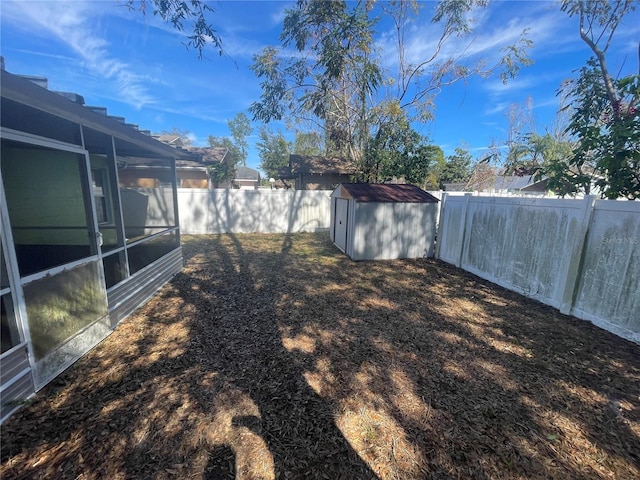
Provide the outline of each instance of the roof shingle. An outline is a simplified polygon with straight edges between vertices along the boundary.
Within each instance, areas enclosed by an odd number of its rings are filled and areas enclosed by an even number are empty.
[[[378,184],[356,183],[348,183],[341,185],[351,196],[355,200],[361,202],[377,202],[386,203],[390,202],[401,203],[434,203],[439,201],[437,198],[416,186],[407,184]]]

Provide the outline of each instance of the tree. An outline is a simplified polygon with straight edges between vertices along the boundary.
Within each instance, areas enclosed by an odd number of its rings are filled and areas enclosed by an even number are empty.
[[[260,167],[268,178],[278,178],[278,168],[289,165],[290,144],[286,140],[281,132],[274,134],[269,128],[262,127],[259,134],[260,139],[256,145],[259,152],[259,156],[261,160]]]
[[[345,156],[352,159],[360,159],[368,137],[367,120],[368,110],[367,97],[381,81],[379,67],[369,60],[373,43],[372,30],[373,23],[368,17],[364,3],[360,2],[350,8],[346,1],[299,1],[294,8],[287,10],[281,37],[284,48],[293,46],[301,55],[283,57],[275,47],[268,47],[254,57],[253,71],[261,80],[262,94],[259,101],[253,103],[250,109],[256,119],[266,122],[287,117],[293,119],[296,124],[306,123],[324,132],[324,140],[327,155]]]
[[[623,197],[631,199],[640,199],[640,120],[637,108],[640,97],[640,75],[633,75],[620,79],[614,79],[610,74],[606,56],[616,31],[626,15],[636,8],[635,2],[628,0],[605,1],[601,0],[563,0],[561,8],[571,17],[578,16],[579,35],[594,55],[579,72],[579,77],[561,90],[567,94],[568,102],[564,108],[571,111],[571,119],[566,131],[575,141],[573,152],[565,161],[557,160],[551,162],[539,171],[539,175],[546,175],[550,179],[549,184],[557,189],[561,194],[590,193],[592,181],[598,186],[602,197],[613,199]]]
[[[414,130],[405,117],[399,116],[387,122],[379,128],[375,136],[371,137],[365,153],[365,160],[360,174],[362,180],[373,182],[383,182],[395,180],[403,180],[408,183],[423,187],[431,183],[439,165],[444,162],[444,155],[440,147],[428,144],[428,139]]]
[[[238,149],[240,153],[240,162],[244,166],[246,166],[246,161],[248,153],[248,144],[246,138],[248,136],[252,133],[252,129],[250,121],[246,114],[239,112],[233,119],[227,120],[227,124],[234,140],[234,144]]]
[[[241,160],[241,153],[238,147],[227,137],[217,137],[209,135],[208,139],[209,147],[218,147],[228,149],[223,161],[208,168],[208,172],[211,179],[218,187],[228,185],[235,176],[235,168]]]
[[[535,171],[537,167],[531,160],[528,147],[528,139],[535,134],[535,122],[532,110],[533,108],[533,99],[529,95],[523,105],[516,103],[511,103],[505,113],[509,123],[506,142],[507,152],[505,162],[505,173],[509,175],[530,175]]]
[[[454,154],[447,156],[446,162],[439,175],[439,185],[440,189],[444,190],[447,183],[458,183],[467,182],[471,176],[471,167],[474,160],[468,150],[460,147],[457,147]]]
[[[296,131],[293,152],[295,154],[307,156],[321,156],[324,152],[324,146],[320,135],[316,132],[302,132]]]
[[[172,25],[177,31],[185,31],[185,23],[189,32],[187,36],[188,41],[184,44],[188,48],[196,48],[198,56],[202,60],[206,46],[211,45],[218,50],[219,55],[223,55],[222,41],[209,19],[210,15],[214,13],[214,9],[204,1],[196,0],[126,0],[126,6],[131,10],[139,10],[144,16],[149,7],[153,8],[153,14],[161,17],[163,21]]]
[[[498,173],[497,168],[491,164],[490,157],[476,161],[475,161],[471,167],[471,172],[469,177],[465,184],[464,191],[472,191],[481,190],[488,187],[493,187],[495,179]]]
[[[473,63],[461,52],[444,58],[444,45],[453,38],[471,38],[470,12],[475,8],[487,6],[485,0],[443,1],[437,4],[430,28],[434,30],[432,37],[437,39],[433,50],[418,61],[410,62],[408,52],[410,47],[406,37],[412,20],[419,15],[421,4],[415,1],[365,2],[348,3],[344,1],[299,0],[293,8],[287,10],[281,39],[284,48],[294,47],[298,53],[282,55],[276,47],[268,47],[254,57],[253,71],[261,79],[262,95],[250,108],[254,118],[267,122],[288,117],[300,122],[310,122],[325,132],[325,141],[328,152],[344,156],[367,169],[372,159],[364,157],[365,150],[370,148],[370,139],[402,117],[411,122],[432,119],[434,98],[443,87],[475,75],[486,75],[500,69],[504,80],[516,74],[520,65],[529,63],[524,53],[530,45],[526,39],[505,48],[501,60],[488,68],[485,58]],[[376,26],[383,18],[390,19],[396,27],[393,45],[383,51],[374,50],[373,37]],[[388,55],[395,48],[397,61],[388,61]]]
[[[574,112],[567,131],[577,139],[572,154],[565,162],[553,162],[540,172],[551,178],[551,184],[555,186],[561,194],[574,194],[580,191],[590,193],[593,179],[603,198],[615,199],[622,197],[630,199],[640,199],[640,116],[636,107],[640,97],[640,75],[634,75],[618,80],[611,80],[618,103],[612,104],[597,59],[591,58],[580,71],[580,77],[573,83],[572,92],[573,96],[571,106]]]

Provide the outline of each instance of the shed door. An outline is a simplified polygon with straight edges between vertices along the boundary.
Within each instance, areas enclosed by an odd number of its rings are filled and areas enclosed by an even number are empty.
[[[334,232],[335,244],[344,252],[346,252],[347,238],[348,208],[349,203],[347,199],[336,198]]]

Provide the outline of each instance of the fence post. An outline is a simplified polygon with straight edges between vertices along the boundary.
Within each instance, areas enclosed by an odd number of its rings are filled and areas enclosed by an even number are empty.
[[[586,245],[597,197],[593,195],[589,195],[584,197],[583,212],[576,241],[574,242],[567,265],[564,281],[562,288],[562,296],[560,300],[560,312],[569,315],[574,303],[574,299],[578,286],[580,274],[583,266],[585,250]]]
[[[457,256],[456,265],[459,268],[461,268],[463,254],[467,228],[466,227],[466,221],[469,203],[470,199],[473,195],[473,193],[465,193],[464,198],[464,209],[462,217],[462,233],[460,241],[460,246],[459,251]]]
[[[434,258],[439,259],[440,257],[440,247],[443,241],[443,234],[444,230],[442,226],[442,222],[446,206],[446,201],[448,197],[448,193],[443,192],[441,196],[439,204],[438,221]]]

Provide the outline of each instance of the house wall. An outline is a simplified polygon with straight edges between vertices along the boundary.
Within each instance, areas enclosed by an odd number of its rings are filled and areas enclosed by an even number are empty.
[[[209,177],[206,171],[200,170],[194,170],[178,169],[176,173],[178,181],[178,186],[181,188],[208,188],[209,184]]]
[[[354,219],[350,239],[350,248],[346,251],[353,260],[416,258],[432,256],[436,230],[436,218],[437,204],[419,203],[365,203],[355,202]]]
[[[161,168],[152,168],[139,169],[135,168],[127,168],[119,169],[118,174],[120,185],[125,187],[138,188],[154,188],[158,187],[163,183],[170,185],[173,181],[173,171],[167,167]]]
[[[442,207],[437,257],[488,280],[557,308],[566,313],[591,321],[625,338],[640,342],[640,218],[640,203],[599,200],[589,197],[582,200],[526,199],[445,195]]]
[[[258,190],[242,190],[220,189],[210,190],[188,189],[178,189],[178,200],[181,232],[187,234],[228,233],[249,233],[253,232],[270,233],[283,233],[315,231],[328,229],[330,222],[330,191]]]
[[[258,185],[258,181],[254,180],[242,180],[236,179],[235,178],[234,183],[239,189],[246,190],[253,190],[257,189]]]
[[[351,175],[334,173],[326,174],[318,174],[300,173],[295,181],[295,190],[333,190],[338,184],[350,182]]]

